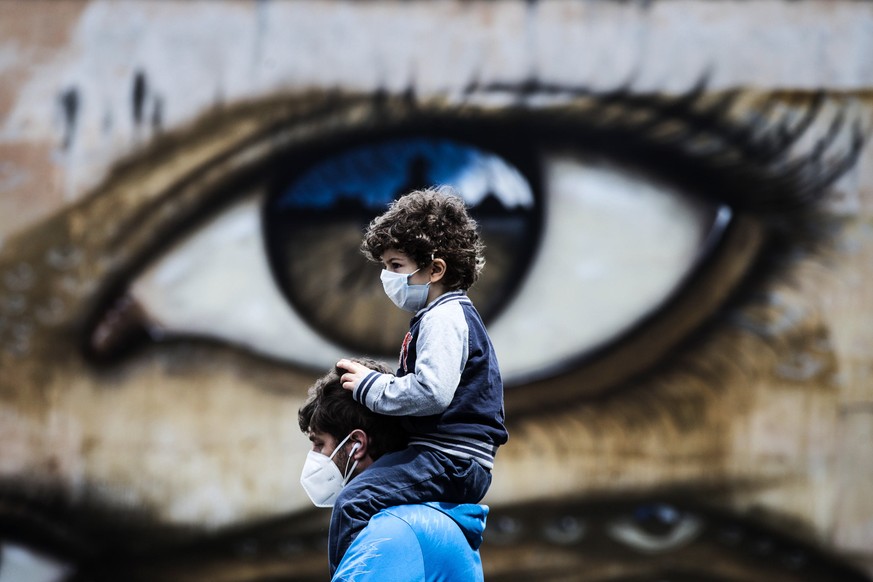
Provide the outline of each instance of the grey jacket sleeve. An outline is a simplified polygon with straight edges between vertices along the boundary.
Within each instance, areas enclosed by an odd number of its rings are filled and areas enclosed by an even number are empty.
[[[469,354],[469,332],[462,308],[457,304],[446,304],[425,314],[421,322],[416,343],[417,354],[414,372],[401,377],[374,372],[366,377],[354,390],[354,398],[375,412],[389,415],[406,416],[424,416],[438,414],[446,410],[453,398]]]

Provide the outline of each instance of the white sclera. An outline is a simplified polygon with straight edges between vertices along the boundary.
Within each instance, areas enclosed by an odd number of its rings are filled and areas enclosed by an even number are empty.
[[[139,276],[131,288],[131,293],[145,310],[151,322],[168,335],[190,335],[214,338],[246,347],[264,355],[307,366],[320,363],[327,369],[345,354],[344,350],[322,338],[294,311],[274,283],[265,252],[259,197],[250,197],[239,202],[196,231]]]
[[[553,155],[545,162],[546,197],[543,239],[532,266],[513,301],[489,329],[505,379],[534,374],[587,353],[629,329],[658,308],[682,282],[698,258],[707,235],[711,232],[716,214],[714,206],[693,199],[639,177],[568,155]]]

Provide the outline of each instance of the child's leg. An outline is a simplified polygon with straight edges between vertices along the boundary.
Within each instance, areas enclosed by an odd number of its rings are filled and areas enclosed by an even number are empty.
[[[410,447],[401,451],[384,455],[345,486],[334,505],[329,532],[329,555],[330,571],[332,576],[347,549],[356,536],[367,524],[370,518],[381,510],[391,506],[429,501],[455,501],[457,494],[452,484],[452,469],[447,475],[446,456],[426,448]]]
[[[455,459],[455,466],[449,471],[453,473],[453,481],[458,492],[458,498],[449,501],[457,503],[479,503],[485,495],[490,487],[492,480],[491,472],[476,461]]]

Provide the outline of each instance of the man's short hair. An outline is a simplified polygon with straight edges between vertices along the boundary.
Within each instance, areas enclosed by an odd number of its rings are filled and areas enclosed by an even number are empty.
[[[369,436],[369,453],[372,458],[376,459],[386,453],[405,448],[408,438],[406,431],[401,427],[401,418],[375,413],[353,399],[351,391],[343,389],[340,379],[345,370],[334,368],[310,386],[307,400],[298,412],[298,423],[302,432],[307,433],[311,431],[328,433],[339,441],[356,429],[362,429]],[[364,358],[352,358],[350,359],[381,373],[392,373],[391,369],[381,362]]]
[[[476,282],[484,265],[484,246],[480,239],[476,223],[469,215],[464,202],[449,185],[413,191],[392,202],[387,211],[373,220],[366,229],[361,248],[364,255],[371,261],[379,263],[384,252],[389,249],[396,249],[408,255],[420,268],[429,265],[435,257],[446,261],[446,272],[442,281],[448,290],[467,290]]]

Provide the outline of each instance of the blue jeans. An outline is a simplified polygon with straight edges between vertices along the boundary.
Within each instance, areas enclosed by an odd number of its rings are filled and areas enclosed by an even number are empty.
[[[340,493],[333,507],[329,533],[329,556],[330,574],[333,575],[348,547],[373,516],[381,510],[392,506],[430,501],[441,501],[455,503],[478,503],[484,496],[491,484],[491,472],[474,460],[452,457],[430,448],[413,445],[401,451],[384,455],[348,483]]]

